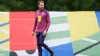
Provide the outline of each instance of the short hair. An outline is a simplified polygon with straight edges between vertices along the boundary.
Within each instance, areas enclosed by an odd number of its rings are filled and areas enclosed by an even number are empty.
[[[38,2],[38,6],[40,3],[44,3],[44,1],[43,0],[39,0]]]

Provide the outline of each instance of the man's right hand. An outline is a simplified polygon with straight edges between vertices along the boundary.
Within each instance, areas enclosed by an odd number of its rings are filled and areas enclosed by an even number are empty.
[[[36,35],[35,34],[35,32],[32,32],[32,36]]]

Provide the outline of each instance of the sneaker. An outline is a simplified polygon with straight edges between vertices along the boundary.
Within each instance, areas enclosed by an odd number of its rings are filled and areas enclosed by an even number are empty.
[[[52,51],[51,56],[54,56],[54,52],[53,53]]]

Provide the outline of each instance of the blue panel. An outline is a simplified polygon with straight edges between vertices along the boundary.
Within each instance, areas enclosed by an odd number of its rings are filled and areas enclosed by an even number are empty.
[[[54,47],[50,48],[55,52],[55,55],[53,56],[74,56],[72,47],[72,43],[67,43],[69,44],[65,44]],[[48,50],[43,49],[43,56],[50,56],[49,52],[46,51]]]
[[[96,15],[99,27],[100,27],[100,11],[96,11]]]

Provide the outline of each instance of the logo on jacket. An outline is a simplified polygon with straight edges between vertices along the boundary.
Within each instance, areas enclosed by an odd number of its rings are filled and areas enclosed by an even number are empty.
[[[38,22],[41,22],[41,16],[38,16]]]

